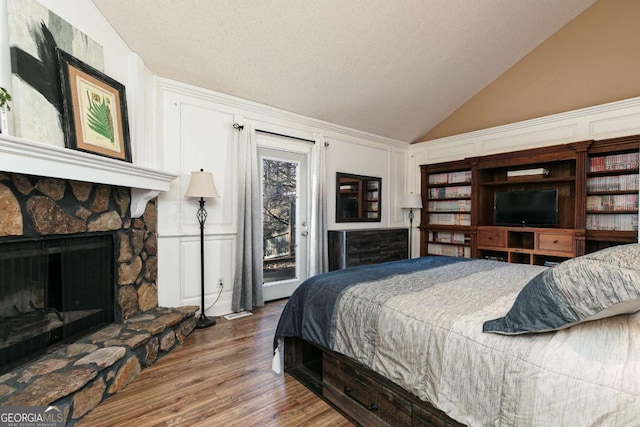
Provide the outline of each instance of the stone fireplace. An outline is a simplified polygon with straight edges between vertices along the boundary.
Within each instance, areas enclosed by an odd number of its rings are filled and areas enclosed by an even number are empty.
[[[121,162],[1,135],[0,141],[0,177],[0,358],[0,405],[54,405],[64,412],[68,426],[73,424],[102,400],[124,388],[140,371],[181,343],[193,331],[195,307],[166,308],[157,306],[157,216],[155,198],[159,191],[165,191],[175,176]]]
[[[102,326],[115,320],[121,321],[157,306],[156,212],[154,203],[150,203],[141,218],[132,219],[129,212],[130,200],[129,189],[81,182],[17,174],[2,174],[0,178],[0,241],[0,251],[6,254],[4,262],[0,267],[11,266],[18,271],[6,278],[0,269],[0,307],[6,308],[0,318],[0,326],[6,335],[15,335],[18,329],[23,329],[19,322],[20,317],[44,317],[35,323],[67,323],[64,328],[53,328],[37,335],[50,335],[46,338],[54,343],[60,340],[50,336],[67,332],[73,336],[72,325],[63,320],[62,301],[61,276],[68,276],[65,282],[66,300],[78,302],[86,288],[96,290],[96,285],[108,281],[105,289],[100,290],[104,303],[110,299],[115,301],[115,307],[101,307],[102,315],[95,325]],[[105,238],[111,250],[106,263],[99,259],[100,255],[96,240],[103,233],[110,233]],[[87,308],[81,311],[98,310],[97,305],[82,302]],[[12,289],[22,281],[23,290]],[[7,344],[0,335],[0,345]],[[47,279],[48,284],[37,283]],[[83,255],[93,257],[83,260]]]

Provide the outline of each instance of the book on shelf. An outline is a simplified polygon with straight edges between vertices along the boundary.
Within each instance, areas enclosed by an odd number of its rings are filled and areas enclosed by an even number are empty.
[[[469,197],[471,196],[471,186],[458,186],[456,187],[438,187],[429,189],[429,198],[434,199],[458,198]]]
[[[549,267],[554,267],[560,264],[560,262],[556,261],[551,261],[547,260],[544,262],[544,266]]]
[[[632,152],[630,153],[618,154],[595,157],[589,157],[589,165],[588,172],[602,172],[623,170],[638,169],[639,166],[640,152]]]
[[[340,190],[343,191],[358,191],[358,187],[357,184],[340,184]]]
[[[638,209],[638,194],[619,194],[615,195],[591,195],[587,197],[586,206],[587,211],[632,211]]]
[[[465,233],[442,231],[429,231],[429,242],[434,243],[462,244],[469,243],[469,238]]]
[[[586,184],[588,192],[624,191],[638,191],[639,185],[639,178],[638,174],[632,174],[628,175],[620,175],[610,176],[592,177],[588,178]]]
[[[436,243],[429,243],[427,249],[428,255],[439,255],[470,258],[471,254],[470,247],[466,246],[445,245]]]
[[[441,211],[450,212],[454,211],[463,212],[467,212],[471,210],[471,200],[467,199],[461,199],[463,200],[441,201],[429,201],[427,206],[428,211],[434,211],[436,212]]]
[[[471,224],[471,215],[467,213],[431,213],[428,218],[429,220],[429,224],[438,225],[458,225],[467,226]]]
[[[638,214],[587,214],[586,221],[586,229],[589,230],[616,231],[638,231]]]
[[[430,174],[428,180],[429,178],[429,184],[446,184],[465,183],[469,183],[471,180],[471,170],[466,170],[464,171],[442,173]]]

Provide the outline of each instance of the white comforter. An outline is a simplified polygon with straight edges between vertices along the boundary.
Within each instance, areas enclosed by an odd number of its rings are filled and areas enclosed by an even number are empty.
[[[499,267],[457,278],[421,290],[383,299],[385,303],[377,304],[376,292],[385,293],[385,281],[369,283],[365,286],[354,286],[345,291],[337,311],[335,349],[354,358],[445,412],[451,417],[470,426],[640,426],[640,317],[639,313],[590,322],[557,332],[514,336],[504,336],[482,332],[482,322],[502,316],[508,311],[520,289],[544,267],[504,264]],[[404,280],[424,280],[420,272],[408,275]],[[378,305],[374,310],[362,309],[362,300],[369,301],[364,306]],[[362,317],[362,310],[370,312]]]

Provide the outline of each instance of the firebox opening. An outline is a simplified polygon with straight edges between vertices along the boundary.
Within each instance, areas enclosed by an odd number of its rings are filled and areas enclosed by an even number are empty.
[[[115,268],[114,255],[114,236],[110,233],[94,233],[74,236],[61,236],[0,242],[0,374],[46,352],[48,348],[58,343],[68,343],[114,321]]]

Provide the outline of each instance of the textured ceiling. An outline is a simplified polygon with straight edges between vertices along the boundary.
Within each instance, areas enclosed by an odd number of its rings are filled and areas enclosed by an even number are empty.
[[[407,142],[414,142],[543,41],[592,4],[595,0],[326,0],[92,0],[131,49],[139,54],[153,74],[202,87],[348,127]]]

